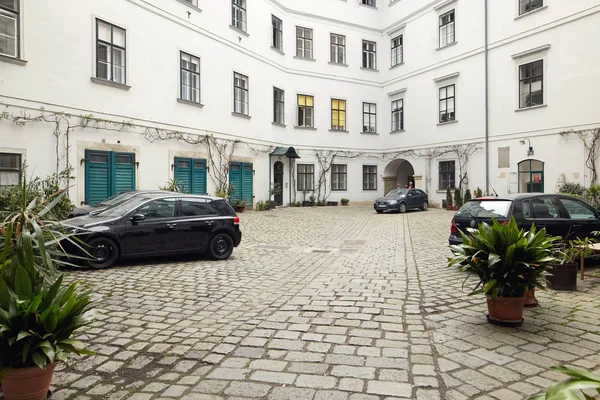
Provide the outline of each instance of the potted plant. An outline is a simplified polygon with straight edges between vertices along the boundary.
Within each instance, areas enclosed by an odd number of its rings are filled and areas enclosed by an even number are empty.
[[[446,195],[446,209],[450,211],[453,210],[453,206],[452,195],[450,189],[451,188],[447,188]]]
[[[235,211],[238,212],[242,213],[245,212],[246,208],[246,202],[243,200],[237,200],[235,204]]]
[[[462,202],[463,198],[462,197],[461,190],[458,188],[456,188],[454,192],[454,205],[453,210],[455,210],[456,211],[460,209],[463,203]]]
[[[341,201],[342,206],[347,206],[349,203],[349,199],[345,198],[342,198]]]
[[[483,193],[481,189],[478,186],[477,189],[476,189],[474,194],[475,196],[475,198],[479,198],[483,197]]]
[[[466,189],[463,200],[463,203],[461,204],[466,204],[472,198],[471,191],[468,189]]]
[[[302,204],[303,207],[307,207],[310,206],[310,201],[307,201],[306,198],[307,193],[309,193],[309,190],[306,189],[302,191],[303,195],[303,199]]]
[[[579,394],[583,395],[585,399],[592,400],[598,398],[579,392],[584,390],[595,391],[600,395],[600,375],[595,373],[579,369],[572,368],[564,366],[551,367],[552,371],[565,374],[570,377],[562,381],[551,384],[545,393],[540,394],[530,397],[529,400],[551,400],[580,399]]]
[[[309,204],[311,207],[315,205],[316,199],[316,197],[313,193],[309,198],[310,204]]]
[[[552,264],[546,277],[548,283],[548,287],[554,290],[576,290],[577,284],[577,277],[579,264],[581,257],[590,257],[593,253],[590,246],[593,242],[590,238],[582,239],[578,239],[565,241],[556,249],[555,254],[556,262]]]
[[[479,280],[470,294],[486,294],[488,309],[488,322],[506,326],[521,326],[524,304],[524,292],[534,287],[543,288],[543,278],[547,265],[555,260],[553,256],[553,243],[560,238],[546,235],[545,229],[537,230],[533,224],[528,232],[519,228],[513,217],[508,223],[500,223],[495,219],[491,225],[482,222],[477,229],[470,229],[470,237],[461,232],[463,244],[451,246],[451,251],[455,255],[447,260],[450,267],[457,267],[476,276]]]
[[[338,206],[338,202],[336,201],[328,201],[327,204],[329,206]]]

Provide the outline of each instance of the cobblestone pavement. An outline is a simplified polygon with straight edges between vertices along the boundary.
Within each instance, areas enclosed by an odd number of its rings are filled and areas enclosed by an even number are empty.
[[[133,399],[179,398],[205,400],[255,398],[291,400],[464,399],[522,399],[541,391],[554,380],[563,377],[547,370],[553,365],[568,364],[596,370],[600,365],[600,279],[578,281],[579,291],[539,293],[540,308],[525,311],[525,324],[520,328],[500,328],[486,323],[484,297],[467,297],[469,286],[463,288],[464,274],[446,268],[447,242],[451,213],[439,210],[379,216],[366,206],[283,209],[242,215],[243,243],[226,263],[194,259],[141,261],[109,270],[72,272],[98,293],[98,306],[105,314],[83,336],[98,355],[73,361],[59,370],[53,382],[54,399]]]

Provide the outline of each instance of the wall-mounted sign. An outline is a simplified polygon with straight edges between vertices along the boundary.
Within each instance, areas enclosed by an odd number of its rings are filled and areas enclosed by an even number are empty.
[[[541,173],[534,173],[533,175],[532,173],[532,178],[534,183],[540,183],[541,181]]]

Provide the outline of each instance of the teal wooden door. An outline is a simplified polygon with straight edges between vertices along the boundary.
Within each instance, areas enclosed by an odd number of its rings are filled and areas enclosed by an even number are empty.
[[[231,198],[231,203],[234,204],[239,200],[244,200],[246,204],[246,207],[251,208],[253,203],[253,164],[247,163],[233,162],[235,163],[230,163],[229,184],[234,186],[235,190]]]
[[[241,175],[242,163],[230,163],[229,180],[229,184],[234,187],[234,191],[231,197],[231,204],[233,205],[242,198],[241,194],[242,184],[242,173]]]
[[[125,191],[135,190],[135,153],[126,153],[105,151],[85,150],[85,203],[93,205],[98,203],[109,197]]]
[[[196,159],[175,157],[174,162],[174,177],[179,187],[184,193],[199,194],[206,194],[207,188],[207,179],[206,160],[202,159]]]
[[[253,200],[253,164],[243,163],[242,166],[242,189],[241,194],[242,198],[245,202],[248,208],[252,208]]]

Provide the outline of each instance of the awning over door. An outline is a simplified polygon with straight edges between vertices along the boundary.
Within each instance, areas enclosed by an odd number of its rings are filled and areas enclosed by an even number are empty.
[[[300,158],[296,151],[293,147],[276,147],[274,151],[269,155],[274,156],[285,156],[289,158],[293,158],[295,159]]]

